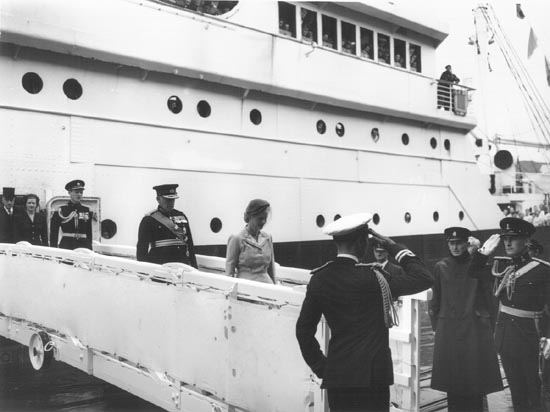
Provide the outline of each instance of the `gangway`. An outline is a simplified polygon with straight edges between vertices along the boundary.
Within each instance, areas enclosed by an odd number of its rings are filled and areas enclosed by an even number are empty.
[[[0,335],[29,347],[30,361],[36,369],[45,368],[52,358],[61,361],[124,389],[169,411],[208,412],[298,411],[325,412],[328,406],[319,381],[311,372],[301,357],[294,330],[310,273],[306,270],[280,267],[278,273],[284,285],[269,285],[208,272],[223,272],[224,258],[198,256],[200,271],[183,264],[157,265],[114,256],[107,256],[84,249],[73,251],[21,244],[0,244]],[[391,389],[392,410],[419,411],[419,304],[427,298],[425,293],[399,299],[400,326],[390,329],[390,345],[394,360],[395,385]],[[323,321],[316,336],[325,348],[328,344],[329,330]]]

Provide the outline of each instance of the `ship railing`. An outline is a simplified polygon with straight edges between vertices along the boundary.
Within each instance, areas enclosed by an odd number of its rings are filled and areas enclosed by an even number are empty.
[[[456,115],[463,116],[467,115],[472,92],[476,90],[470,87],[458,84],[443,80],[434,79],[434,83],[437,84],[436,104],[438,109],[441,110],[450,111]]]
[[[303,361],[295,336],[295,325],[305,293],[305,286],[300,284],[310,276],[308,270],[280,267],[278,273],[284,285],[270,285],[198,270],[180,263],[157,265],[80,249],[74,251],[21,244],[0,244],[0,335],[30,347],[40,335],[55,358],[133,393],[167,410],[230,411],[290,410],[295,411],[326,412],[328,408],[320,383]],[[391,410],[419,411],[419,317],[421,301],[426,299],[426,293],[400,299],[398,305],[400,324],[390,330],[390,347],[393,353],[395,384],[391,387],[392,401],[399,407]],[[326,351],[330,334],[324,319],[317,331],[317,338]],[[212,270],[220,271],[224,264],[223,258],[204,257],[201,262]],[[41,351],[33,346],[31,356]]]

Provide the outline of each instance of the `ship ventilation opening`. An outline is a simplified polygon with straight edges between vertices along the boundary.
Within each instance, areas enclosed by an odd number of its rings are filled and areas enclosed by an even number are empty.
[[[378,225],[380,222],[380,217],[378,213],[375,213],[373,216],[372,220],[375,225]]]
[[[326,131],[326,125],[324,121],[322,120],[318,120],[316,126],[317,132],[320,134],[324,134]]]
[[[316,219],[316,223],[319,228],[322,228],[325,224],[325,219],[323,215],[318,215]]]
[[[345,128],[343,124],[339,122],[340,123],[337,123],[335,128],[336,132],[336,133],[339,137],[343,137],[345,133]]]
[[[38,94],[42,90],[43,86],[43,82],[40,76],[36,73],[32,72],[27,72],[29,73],[24,74],[22,78],[22,85],[25,90],[31,94]]]
[[[377,143],[380,137],[379,130],[378,128],[373,128],[371,131],[371,136],[374,142]]]
[[[458,215],[459,216],[459,220],[462,221],[464,219],[464,215],[465,216],[463,211],[460,211]]]
[[[434,222],[438,222],[439,218],[439,214],[436,210],[433,214],[433,218]]]
[[[435,137],[432,137],[430,140],[430,144],[433,149],[435,149],[437,146],[437,141]]]
[[[250,121],[255,125],[259,125],[262,121],[262,115],[260,111],[256,109],[254,109],[250,111]]]
[[[197,111],[200,116],[204,118],[210,117],[211,113],[211,108],[210,104],[206,101],[205,100],[201,100],[197,105]]]
[[[333,220],[336,221],[340,219],[341,217],[341,215],[339,214],[337,214],[335,215]]]
[[[75,100],[79,99],[82,95],[83,94],[83,90],[81,84],[75,79],[70,79],[66,80],[63,85],[63,91],[66,96],[71,100]]]
[[[181,112],[182,110],[182,102],[179,97],[175,96],[172,96],[168,98],[167,103],[168,108],[172,113],[177,114]]]
[[[211,229],[213,233],[219,233],[222,228],[222,223],[220,219],[216,217],[210,220],[210,229]]]
[[[449,151],[451,147],[451,143],[450,142],[448,139],[445,139],[444,144],[444,148],[448,151]]]
[[[409,137],[407,133],[403,133],[401,139],[402,137],[402,142],[404,145],[408,145],[409,143]]]
[[[101,237],[105,239],[110,239],[114,237],[117,232],[117,227],[116,223],[112,220],[108,219],[104,220],[102,220],[101,225]]]
[[[410,213],[408,212],[406,212],[404,216],[404,219],[407,224],[411,222],[412,217]]]

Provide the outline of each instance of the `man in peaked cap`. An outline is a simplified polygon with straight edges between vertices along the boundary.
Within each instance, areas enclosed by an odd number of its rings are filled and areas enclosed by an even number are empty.
[[[529,239],[535,232],[535,227],[530,223],[520,218],[506,217],[500,221],[501,232],[490,237],[473,257],[469,272],[470,275],[478,279],[494,280],[494,293],[500,303],[495,330],[495,341],[509,385],[515,411],[539,411],[541,407],[541,381],[539,377],[539,362],[540,338],[550,338],[549,322],[542,321],[550,304],[550,268],[548,263],[531,257],[528,252]],[[485,264],[503,239],[506,257],[495,257],[491,271],[485,269]],[[550,355],[550,344],[547,339],[542,353],[547,360]]]
[[[490,319],[492,306],[490,296],[492,283],[467,276],[471,258],[469,251],[471,231],[461,227],[449,227],[443,232],[450,252],[448,256],[436,263],[433,272],[434,278],[433,295],[429,303],[429,312],[433,329],[436,333],[435,338],[431,388],[447,393],[449,412],[461,411],[474,412],[483,412],[483,398],[486,394],[499,391],[503,389],[497,355],[494,344]]]
[[[403,275],[403,268],[400,266],[389,261],[389,253],[381,242],[374,240],[373,245],[373,254],[376,262],[380,267],[391,275]]]
[[[315,374],[323,380],[322,387],[328,389],[328,401],[332,412],[345,411],[389,411],[389,386],[393,384],[393,374],[389,340],[389,329],[395,320],[391,297],[416,293],[426,289],[432,284],[432,276],[418,257],[404,246],[396,244],[392,239],[378,234],[367,227],[371,216],[368,212],[344,217],[326,226],[323,232],[334,237],[338,254],[336,259],[313,271],[296,326],[296,334],[303,358]],[[369,232],[382,244],[404,269],[404,275],[393,276],[379,270],[374,266],[359,263],[358,257],[364,255],[367,247]],[[323,354],[315,337],[317,326],[323,314],[331,330],[331,335],[327,355]]]
[[[181,262],[197,268],[197,264],[189,221],[184,213],[174,208],[175,200],[179,197],[177,193],[178,184],[165,184],[153,187],[157,195],[158,208],[147,214],[142,220],[139,227],[136,255],[138,261],[143,261],[160,264],[171,262]]]
[[[14,243],[13,232],[13,215],[14,209],[15,189],[11,187],[4,187],[2,195],[2,206],[0,209],[0,243]]]
[[[81,204],[85,184],[83,180],[76,179],[69,182],[65,186],[70,198],[67,204],[62,206],[53,214],[50,224],[50,246],[73,250],[79,248],[83,248],[92,249],[92,226],[93,214],[88,207]],[[59,228],[63,231],[58,245],[59,233]]]

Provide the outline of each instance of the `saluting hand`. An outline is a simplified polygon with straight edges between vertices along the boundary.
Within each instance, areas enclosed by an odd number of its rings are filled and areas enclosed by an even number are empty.
[[[467,246],[468,252],[471,256],[472,255],[476,252],[475,251],[479,250],[481,246],[481,244],[480,240],[472,236],[471,235],[468,239],[468,248]]]
[[[495,251],[498,246],[500,242],[500,235],[498,234],[493,234],[487,239],[479,251],[482,254],[488,256],[492,254]]]
[[[369,232],[372,236],[375,239],[381,244],[384,246],[388,246],[397,243],[390,238],[386,236],[380,234],[373,230],[374,229],[369,228]]]

